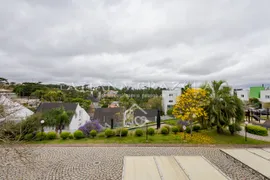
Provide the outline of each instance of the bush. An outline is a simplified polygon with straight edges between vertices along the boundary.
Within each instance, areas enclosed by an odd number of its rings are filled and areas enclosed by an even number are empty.
[[[73,134],[75,139],[80,139],[84,138],[84,135],[82,131],[80,130],[76,130]]]
[[[153,128],[148,128],[148,132],[147,130],[148,135],[149,135],[153,136],[155,133],[155,129]]]
[[[51,140],[56,139],[57,135],[56,132],[52,131],[50,132],[48,132],[47,135],[47,139]]]
[[[186,127],[186,133],[191,133],[191,131],[190,127]]]
[[[167,115],[171,116],[173,111],[173,109],[168,109],[167,111]]]
[[[128,129],[124,128],[120,128],[116,129],[116,134],[115,132],[116,136],[120,136],[121,133],[121,137],[126,137],[128,134]]]
[[[229,124],[229,130],[232,136],[235,132],[235,127],[232,123],[230,126]]]
[[[183,127],[182,125],[178,124],[176,127],[178,128],[179,132],[184,132]]]
[[[166,125],[162,127],[167,128],[168,132],[169,133],[170,133],[171,127],[167,125]]]
[[[68,137],[70,139],[74,139],[74,138],[73,134],[70,133]]]
[[[81,130],[85,136],[85,137],[89,137],[90,133],[92,130],[96,130],[97,132],[101,132],[103,129],[98,120],[93,120],[91,121],[87,121],[84,125],[79,128],[79,130]]]
[[[33,134],[32,133],[28,133],[30,134],[26,134],[24,137],[24,140],[29,141],[33,140]]]
[[[193,131],[198,132],[199,132],[199,131],[201,128],[201,126],[199,125],[194,125],[192,129]]]
[[[95,137],[97,136],[97,131],[95,130],[91,130],[90,132],[90,136],[94,138]]]
[[[100,134],[99,132],[97,136],[101,138],[104,138],[105,136],[105,132],[101,132]]]
[[[241,131],[242,129],[242,128],[239,124],[235,124],[235,127],[236,131]]]
[[[115,136],[115,132],[111,129],[106,129],[105,131],[105,135],[107,138]]]
[[[143,136],[143,130],[141,129],[136,129],[135,134],[135,135],[139,137]]]
[[[172,128],[172,132],[175,134],[177,134],[179,132],[179,128],[177,126],[173,126]]]
[[[266,128],[259,126],[252,125],[248,125],[247,128],[247,132],[248,132],[252,134],[263,136],[268,136],[268,132]]]
[[[70,133],[68,132],[62,132],[60,135],[60,137],[64,140],[66,140],[68,137],[69,139]],[[73,137],[72,136],[72,138],[73,138]]]
[[[36,140],[41,141],[46,139],[46,133],[45,132],[41,133],[43,132],[38,132],[36,135]]]
[[[161,130],[161,134],[166,135],[170,134],[169,133],[169,132],[168,128],[164,127],[162,127]]]

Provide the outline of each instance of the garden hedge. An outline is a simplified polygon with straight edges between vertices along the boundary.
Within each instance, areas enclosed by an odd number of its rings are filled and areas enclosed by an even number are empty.
[[[247,132],[248,132],[252,134],[263,136],[268,136],[268,132],[266,128],[259,126],[252,125],[248,125],[247,128]]]

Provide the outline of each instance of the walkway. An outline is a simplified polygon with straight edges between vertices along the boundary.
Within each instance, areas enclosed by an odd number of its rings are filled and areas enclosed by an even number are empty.
[[[247,137],[250,138],[258,140],[266,141],[270,142],[270,133],[268,133],[268,136],[261,136],[248,133],[247,132]],[[242,130],[239,132],[236,133],[244,137],[245,135],[245,131],[243,127]]]

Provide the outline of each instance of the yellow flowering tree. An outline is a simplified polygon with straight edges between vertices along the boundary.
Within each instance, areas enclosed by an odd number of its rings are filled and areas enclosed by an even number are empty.
[[[207,114],[204,108],[207,103],[208,103],[207,96],[208,98],[206,90],[200,89],[189,88],[181,95],[177,97],[177,101],[175,105],[174,104],[173,112],[172,114],[177,118],[182,119],[180,120],[190,121],[191,127],[191,131],[192,129],[192,121],[198,118],[202,118],[206,119],[207,118]]]

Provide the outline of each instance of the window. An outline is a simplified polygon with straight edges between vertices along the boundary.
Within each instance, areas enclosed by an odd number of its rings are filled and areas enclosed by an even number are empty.
[[[173,96],[173,94],[169,94],[169,96]]]
[[[241,97],[244,97],[244,95],[241,95]]]
[[[270,99],[270,95],[265,95],[266,100],[267,99]]]
[[[174,102],[172,101],[174,100],[169,100],[170,103]]]

